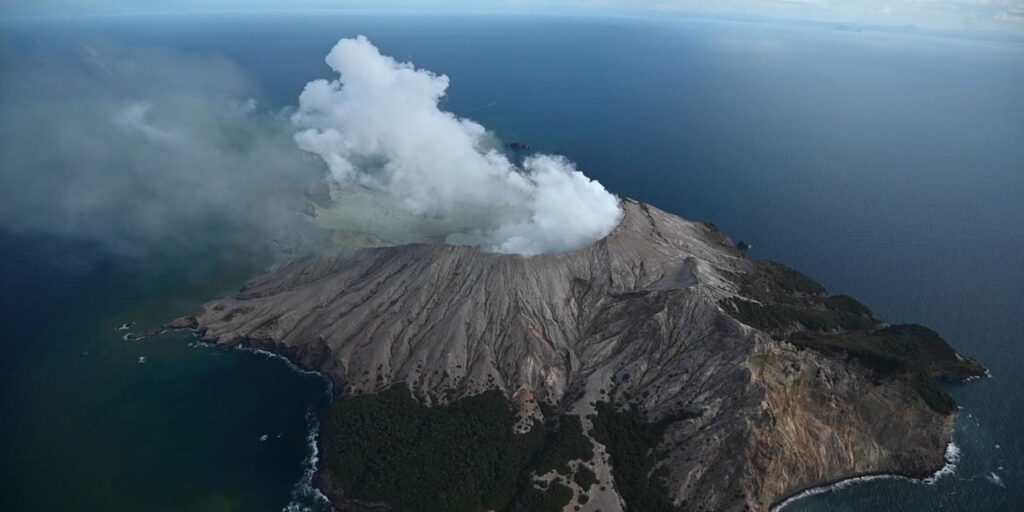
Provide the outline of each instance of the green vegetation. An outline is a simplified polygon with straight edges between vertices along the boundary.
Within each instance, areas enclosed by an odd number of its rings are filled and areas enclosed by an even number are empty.
[[[616,487],[626,504],[627,510],[643,512],[678,512],[682,510],[673,504],[664,485],[664,468],[656,469],[658,460],[656,450],[663,437],[664,430],[670,420],[656,424],[647,422],[639,412],[633,408],[620,411],[607,402],[598,402],[596,406],[597,414],[591,417],[594,427],[592,432],[594,439],[605,445],[611,457],[610,461]]]
[[[790,337],[789,341],[799,347],[809,348],[830,354],[846,354],[857,359],[866,366],[885,376],[896,375],[905,376],[930,407],[940,413],[947,414],[955,410],[956,405],[952,398],[936,381],[935,377],[980,375],[984,373],[983,366],[972,360],[959,358],[953,349],[933,330],[918,325],[907,324],[891,326],[868,332],[860,331],[830,334],[800,332]]]
[[[512,500],[521,471],[542,442],[538,435],[515,435],[511,427],[515,419],[503,395],[497,391],[491,391],[444,406],[429,408],[416,401],[406,386],[396,386],[376,395],[353,396],[340,399],[328,412],[322,437],[325,448],[325,459],[335,477],[347,494],[365,500],[390,502],[399,510],[446,511],[472,511],[505,508]]]
[[[575,474],[574,479],[577,484],[584,492],[597,482],[596,474],[588,467],[580,465]]]
[[[817,348],[824,350],[840,351],[860,356],[869,356],[876,360],[886,361],[898,367],[915,366],[926,366],[933,362],[956,360],[956,352],[932,330],[919,325],[904,324],[891,326],[865,333],[858,332],[830,335],[799,333],[793,336],[791,340],[794,344],[808,346],[813,345]]]
[[[593,457],[592,444],[584,434],[581,418],[577,416],[566,416],[561,419],[559,428],[546,436],[545,449],[541,451],[539,459],[535,466],[536,474],[543,474],[553,470],[564,475],[570,475],[569,460],[588,460]]]
[[[869,308],[852,298],[844,295],[829,296],[824,288],[805,275],[777,263],[755,260],[755,272],[735,277],[743,296],[753,300],[738,298],[725,299],[720,303],[723,309],[740,321],[768,332],[778,339],[786,339],[798,347],[814,349],[827,354],[844,354],[854,358],[883,377],[905,379],[935,411],[945,414],[952,412],[956,406],[951,396],[936,382],[936,378],[963,379],[984,374],[985,370],[977,361],[959,357],[947,343],[934,331],[918,325],[898,325],[886,327],[875,317]]]
[[[953,412],[957,409],[957,405],[952,397],[935,379],[920,371],[912,371],[908,376],[911,386],[915,389],[930,408],[942,414],[949,414]]]
[[[868,307],[846,295],[829,296],[826,289],[805,275],[777,263],[765,261],[755,261],[756,272],[736,277],[742,295],[753,300],[747,300],[736,298],[725,300],[720,304],[737,319],[747,324],[773,333],[786,332],[796,329],[817,331],[854,330],[873,329],[879,324]]]
[[[853,298],[846,295],[835,295],[824,298],[824,304],[828,310],[840,312],[844,312],[864,317],[873,318],[873,312],[866,306]]]
[[[442,406],[428,407],[416,400],[406,385],[397,385],[380,393],[345,397],[338,400],[326,415],[321,435],[325,464],[347,496],[360,500],[388,502],[398,511],[433,512],[474,512],[484,510],[519,512],[559,512],[572,498],[572,490],[556,480],[542,489],[535,488],[534,476],[554,470],[568,478],[571,472],[569,461],[592,458],[592,444],[584,434],[579,416],[562,416],[558,422],[538,423],[528,434],[515,434],[512,428],[516,418],[508,400],[500,391],[492,390]]]
[[[778,263],[768,261],[754,260],[755,272],[742,276],[740,284],[743,295],[762,301],[778,302],[789,296],[822,296],[827,295],[827,290],[821,285],[809,277],[795,270]]]
[[[842,329],[871,329],[879,323],[871,317],[853,313],[846,310],[818,308],[819,305],[766,304],[733,298],[722,301],[723,308],[732,312],[734,317],[744,323],[770,332],[783,331],[800,327],[807,330],[818,331],[830,331]],[[840,298],[846,296],[834,296],[820,301],[820,306],[825,306],[831,300],[833,306],[846,307],[854,307]],[[849,301],[856,302],[846,297]]]

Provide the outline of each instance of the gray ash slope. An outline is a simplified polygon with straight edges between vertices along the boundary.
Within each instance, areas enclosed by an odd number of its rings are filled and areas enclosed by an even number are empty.
[[[922,478],[942,468],[957,410],[934,378],[964,379],[985,372],[978,363],[958,355],[932,331],[918,326],[889,326],[876,319],[867,308],[847,297],[830,295],[815,282],[781,265],[748,259],[714,225],[688,221],[639,202],[624,200],[624,219],[615,231],[589,247],[572,252],[531,257],[490,253],[467,247],[414,244],[299,258],[280,265],[253,280],[235,296],[212,301],[175,325],[194,324],[205,339],[227,346],[243,344],[282,353],[302,366],[330,375],[347,394],[373,393],[404,382],[424,404],[443,403],[499,387],[530,416],[542,414],[525,395],[549,404],[556,414],[581,414],[587,429],[598,402],[637,407],[649,421],[668,423],[659,449],[666,488],[674,502],[703,510],[763,510],[807,488],[859,475],[890,473]],[[583,489],[570,482],[574,496],[567,510],[629,510],[615,490],[613,469],[603,447],[595,441],[595,457],[588,462],[604,485]]]

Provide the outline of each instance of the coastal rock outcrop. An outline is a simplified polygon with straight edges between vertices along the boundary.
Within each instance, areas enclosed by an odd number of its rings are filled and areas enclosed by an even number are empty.
[[[548,489],[564,510],[764,510],[805,489],[859,475],[892,473],[922,478],[941,468],[956,416],[956,406],[935,378],[963,379],[985,373],[980,364],[956,354],[939,336],[922,326],[886,325],[853,298],[831,295],[813,280],[781,265],[749,259],[714,225],[688,221],[646,204],[625,200],[623,221],[609,236],[578,251],[529,257],[490,253],[469,247],[420,244],[372,248],[303,257],[283,263],[251,281],[237,295],[213,301],[173,325],[195,327],[204,339],[225,346],[241,344],[281,353],[302,366],[330,375],[345,397],[372,397],[400,386],[419,404],[441,408],[498,390],[517,411],[514,430],[520,434],[543,422],[555,422],[562,433],[576,416],[591,449],[568,451],[568,463],[528,466],[539,488]],[[341,510],[391,510],[387,496],[355,496],[331,474],[344,472],[328,460],[318,482]],[[638,451],[621,437],[636,432],[650,446]],[[638,498],[665,494],[657,505],[639,505]]]

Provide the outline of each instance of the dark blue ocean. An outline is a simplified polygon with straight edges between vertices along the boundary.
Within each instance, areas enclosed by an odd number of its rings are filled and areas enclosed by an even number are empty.
[[[792,265],[837,292],[858,297],[886,321],[923,323],[937,330],[957,349],[987,364],[993,378],[950,387],[963,409],[954,440],[961,453],[955,472],[931,485],[891,480],[862,483],[795,502],[785,510],[1005,511],[1024,508],[1024,131],[1024,44],[870,31],[838,31],[825,26],[672,19],[263,13],[242,15],[7,20],[0,23],[0,54],[61,52],[86,42],[216,56],[234,62],[252,78],[262,109],[292,105],[307,80],[329,76],[322,58],[338,39],[365,33],[386,53],[452,78],[445,108],[476,119],[507,141],[522,141],[543,152],[564,154],[611,190],[694,220],[713,221],[734,238],[753,243],[752,255]],[[112,251],[103,241],[0,227],[0,511],[277,511],[291,502],[307,456],[308,416],[323,407],[327,395],[322,380],[294,372],[284,362],[257,354],[195,346],[186,333],[127,344],[115,329],[121,322],[159,323],[236,288],[274,258],[233,261],[226,237],[186,237],[142,251]],[[6,167],[2,173],[45,173],[49,170]],[[0,195],[26,193],[14,185]]]

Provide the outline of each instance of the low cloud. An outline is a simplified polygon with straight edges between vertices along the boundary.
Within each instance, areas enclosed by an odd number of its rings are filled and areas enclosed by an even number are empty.
[[[259,110],[251,98],[259,92],[242,70],[222,58],[189,56],[173,52],[88,45],[67,52],[3,57],[4,82],[0,91],[0,225],[8,231],[49,233],[98,240],[114,250],[132,253],[169,245],[180,247],[196,244],[213,232],[238,238],[255,251],[293,234],[302,225],[306,186],[322,173],[320,166],[295,148],[288,116]]]

